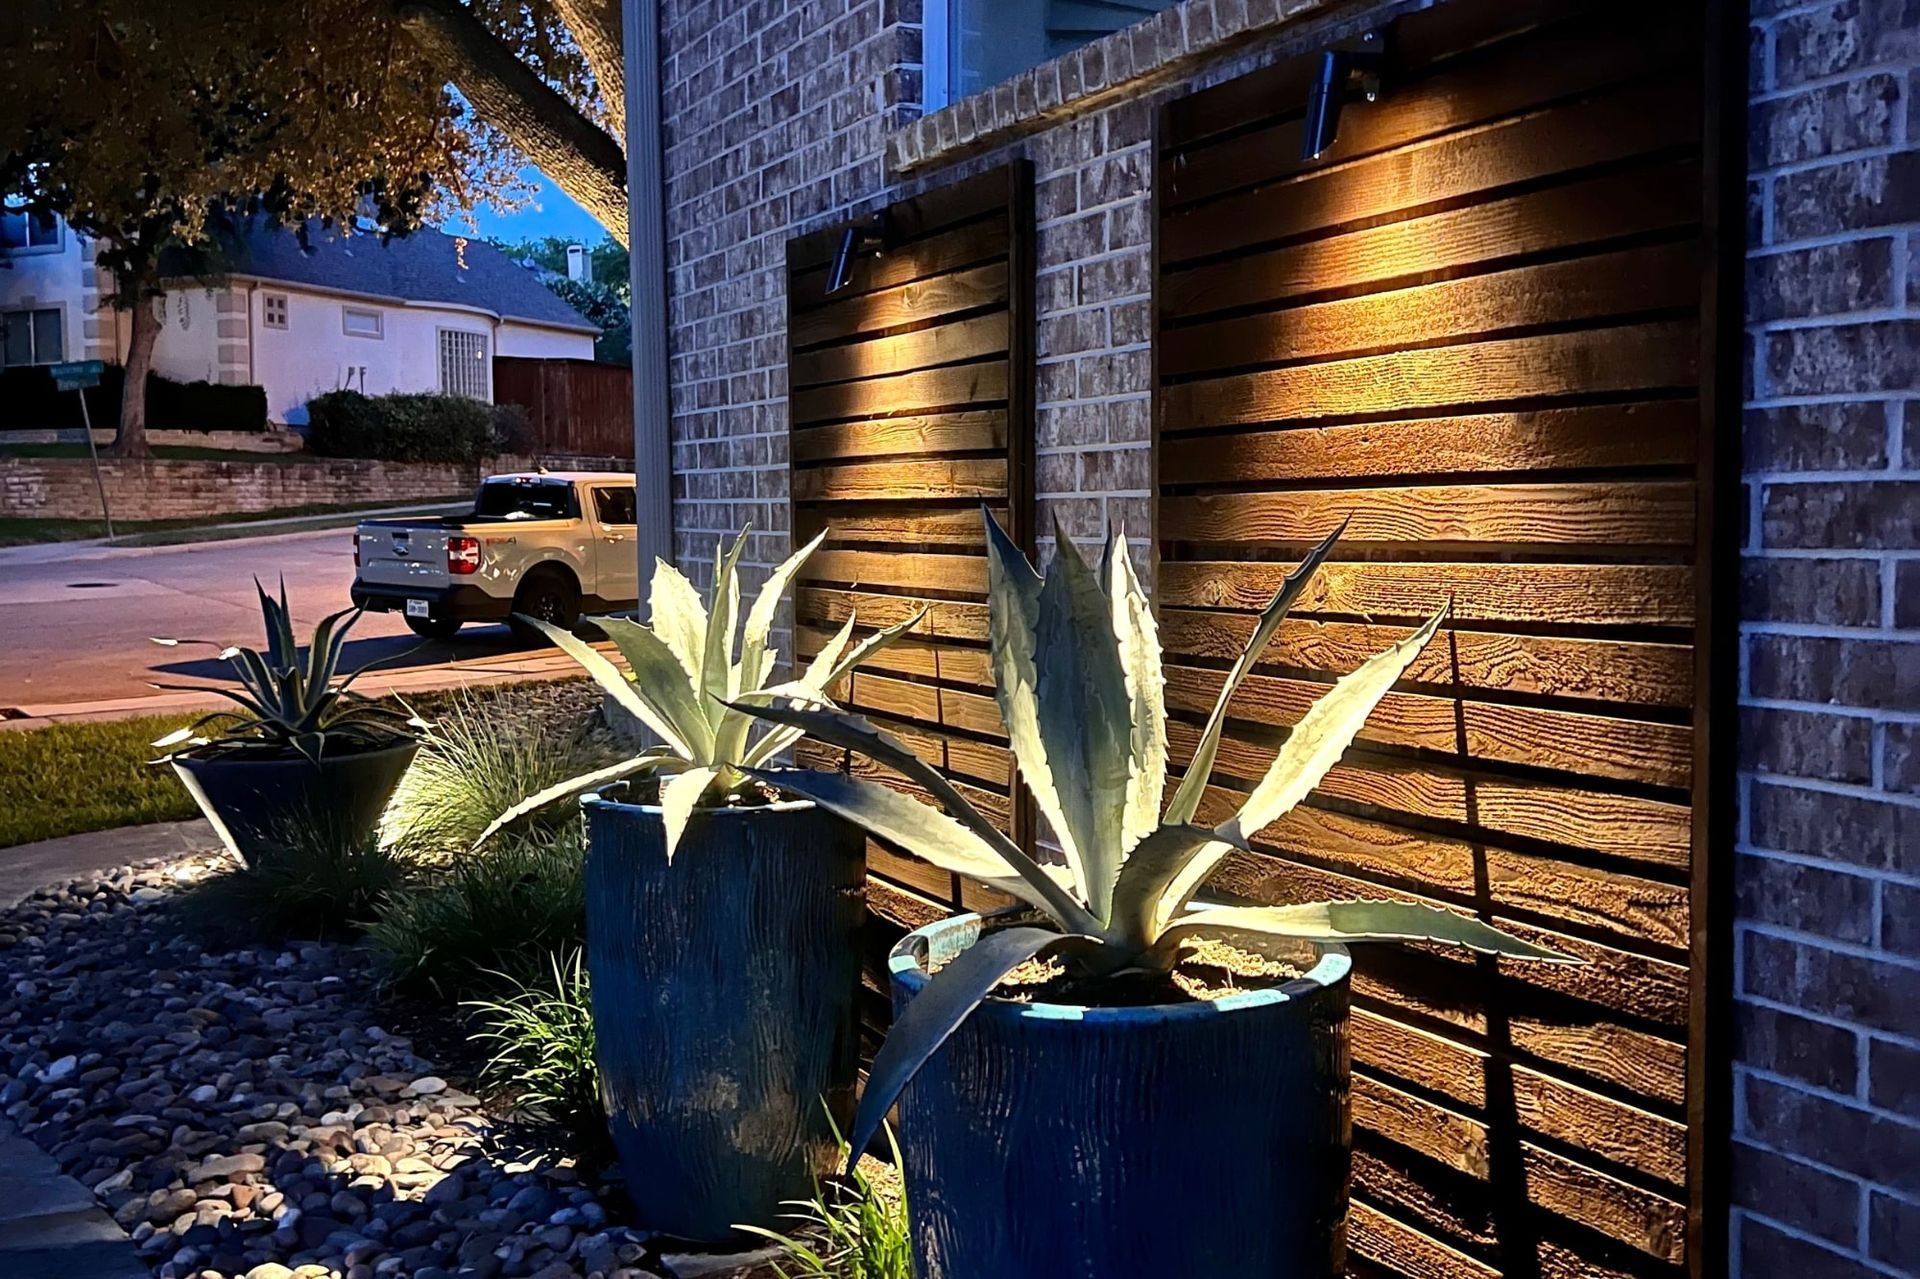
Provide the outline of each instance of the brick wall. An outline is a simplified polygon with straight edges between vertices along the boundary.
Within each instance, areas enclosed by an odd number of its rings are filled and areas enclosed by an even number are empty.
[[[411,463],[353,460],[274,462],[229,462],[103,459],[101,465],[111,511],[117,520],[189,519],[264,512],[298,507],[390,502],[396,505],[471,494],[482,475],[532,468],[535,459],[504,456],[482,465]],[[83,461],[0,458],[0,517],[93,519],[99,516],[99,500],[90,464]],[[602,469],[602,460],[572,459],[567,469]]]
[[[1006,92],[997,122],[966,107],[961,161],[939,164],[930,138],[914,139],[912,179],[890,174],[885,158],[920,116],[920,0],[754,0],[666,0],[662,40],[676,558],[704,582],[717,540],[750,521],[761,532],[742,560],[751,582],[787,552],[784,247],[789,238],[1022,155],[1035,164],[1037,228],[1036,486],[1043,546],[1057,514],[1076,537],[1100,537],[1108,520],[1123,520],[1143,551],[1150,522],[1150,130],[1153,113],[1165,99],[1324,39],[1301,16],[1338,6],[1349,23],[1357,10],[1389,7],[1297,0],[1182,6],[1206,18],[1156,22],[1152,57],[1140,60],[1140,92],[1116,92],[1136,74],[1129,32],[1085,48],[1071,71],[1080,103],[1062,101],[1067,72],[1052,67],[1046,117],[1037,121],[1027,96]],[[1247,49],[1251,35],[1270,27],[1296,32]],[[980,144],[994,126],[1015,140]]]
[[[1741,829],[1736,869],[1735,1273],[1749,1277],[1920,1275],[1920,472],[1920,23],[1916,0],[1754,1],[1752,25],[1748,304],[1751,392],[1743,440],[1750,512],[1743,580]]]

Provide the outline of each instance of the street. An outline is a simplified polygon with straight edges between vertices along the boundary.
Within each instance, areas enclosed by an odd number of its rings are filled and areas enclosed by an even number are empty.
[[[335,530],[156,548],[76,547],[68,553],[47,545],[0,550],[0,715],[9,709],[138,697],[154,693],[149,684],[226,679],[229,669],[207,649],[156,647],[149,637],[199,638],[258,647],[263,639],[254,578],[275,591],[283,574],[301,642],[321,616],[347,606],[353,568],[350,530]],[[422,642],[408,632],[398,613],[364,616],[347,645],[343,671],[379,660],[398,670],[511,652],[523,647],[503,626],[468,627],[452,642]]]

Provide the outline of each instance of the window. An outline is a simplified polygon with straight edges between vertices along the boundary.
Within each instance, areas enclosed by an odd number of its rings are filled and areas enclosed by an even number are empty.
[[[987,89],[1023,71],[1144,20],[1173,5],[1178,0],[925,0],[923,15],[924,109],[930,112]]]
[[[0,368],[55,363],[64,360],[62,313],[59,308],[0,312]]]
[[[513,478],[490,479],[480,486],[474,517],[484,520],[516,520],[570,518],[577,514],[572,483],[566,480],[522,476]]]
[[[383,317],[380,311],[371,309],[348,307],[343,307],[342,314],[343,331],[346,335],[377,339],[383,336]]]
[[[490,399],[490,372],[487,335],[461,330],[441,329],[439,333],[440,386],[443,393],[463,396],[484,401]]]
[[[269,329],[286,330],[288,326],[288,299],[286,295],[274,294],[263,294],[263,326]]]
[[[12,208],[0,208],[0,254],[13,255],[42,252],[57,252],[61,247],[61,224],[53,214]]]
[[[632,525],[636,523],[636,490],[631,486],[595,488],[594,493],[595,509],[599,522],[604,525]]]

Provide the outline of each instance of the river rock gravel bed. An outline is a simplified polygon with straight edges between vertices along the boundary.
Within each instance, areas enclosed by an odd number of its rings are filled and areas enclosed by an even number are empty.
[[[0,916],[0,1119],[48,1150],[128,1231],[158,1279],[670,1279],[675,1267],[621,1220],[619,1191],[567,1157],[516,1145],[479,1100],[421,1056],[376,1003],[370,960],[352,947],[304,943],[213,951],[178,926],[173,899],[216,864],[210,854],[41,891]]]

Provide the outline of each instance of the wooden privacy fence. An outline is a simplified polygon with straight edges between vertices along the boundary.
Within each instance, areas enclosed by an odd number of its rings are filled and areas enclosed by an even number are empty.
[[[538,454],[566,454],[630,459],[634,456],[632,371],[630,367],[584,360],[499,357],[494,361],[494,396],[496,403],[517,405],[526,410],[533,436],[526,451]]]
[[[1210,883],[1219,895],[1262,901],[1394,897],[1466,907],[1585,961],[1581,966],[1519,966],[1423,949],[1364,947],[1356,953],[1353,1026],[1355,1157],[1350,1237],[1357,1269],[1428,1277],[1668,1275],[1699,1266],[1701,1115],[1706,1112],[1700,960],[1705,917],[1697,734],[1703,731],[1703,460],[1711,457],[1713,337],[1702,329],[1708,195],[1703,183],[1703,12],[1685,4],[1455,1],[1399,22],[1400,70],[1379,102],[1348,101],[1331,150],[1302,162],[1301,113],[1314,60],[1289,61],[1170,104],[1157,137],[1158,588],[1178,765],[1261,607],[1303,550],[1350,516],[1346,538],[1241,691],[1216,771],[1215,813],[1260,776],[1278,740],[1326,685],[1451,601],[1451,620],[1313,798],[1226,862]]]
[[[1026,820],[1012,796],[1010,759],[986,667],[986,559],[981,507],[991,508],[1021,546],[1031,545],[1031,171],[1020,162],[885,209],[876,237],[863,240],[843,287],[829,291],[845,227],[832,227],[790,242],[788,268],[791,493],[796,544],[828,532],[796,587],[796,652],[803,663],[853,614],[863,633],[929,609],[916,633],[881,653],[843,689],[846,703],[881,722],[949,776],[982,810],[1024,839]],[[919,925],[981,900],[979,888],[874,845],[870,860],[872,904],[896,925]],[[838,768],[840,753],[807,741],[796,752],[803,762]],[[896,774],[875,770],[872,775],[910,790]]]

